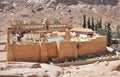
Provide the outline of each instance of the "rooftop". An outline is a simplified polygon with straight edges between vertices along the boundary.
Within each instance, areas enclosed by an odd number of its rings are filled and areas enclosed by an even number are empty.
[[[89,34],[93,34],[93,30],[84,28],[80,28],[79,27],[75,28],[72,28],[71,31],[75,32],[79,32]]]

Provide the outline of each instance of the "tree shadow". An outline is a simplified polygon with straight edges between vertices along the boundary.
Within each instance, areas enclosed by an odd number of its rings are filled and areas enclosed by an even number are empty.
[[[102,5],[100,4],[105,5],[110,5],[114,6],[118,4],[119,0],[78,0],[88,4],[97,5]]]

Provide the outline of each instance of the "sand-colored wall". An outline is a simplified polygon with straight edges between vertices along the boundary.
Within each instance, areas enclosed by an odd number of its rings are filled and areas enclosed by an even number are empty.
[[[95,39],[91,39],[90,41],[80,42],[76,42],[64,41],[58,42],[46,43],[34,44],[19,45],[15,44],[9,44],[7,48],[9,49],[7,49],[8,57],[8,61],[27,61],[42,62],[48,62],[48,61],[53,59],[51,58],[56,58],[60,59],[60,61],[67,59],[76,58],[79,56],[87,55],[88,54],[100,52],[104,52],[107,51],[106,46],[106,37],[98,37]]]
[[[57,57],[58,53],[57,48],[57,43],[55,42],[51,42],[53,43],[42,43],[40,44],[41,48],[41,62],[47,62],[49,58],[50,59]]]
[[[12,44],[14,45],[9,45],[8,48],[9,48],[7,54],[8,52],[8,61],[30,61],[31,63],[31,61],[35,62],[33,61],[38,62],[40,60],[41,52],[40,53],[41,49],[40,51],[40,45],[34,44],[36,45],[31,44],[33,45],[29,44],[31,45],[20,45]]]
[[[78,44],[79,46],[78,51],[78,55],[81,56],[91,53],[102,52],[103,52],[107,51],[106,46],[106,37],[98,37],[95,39],[93,39],[89,41],[83,42],[79,42]]]
[[[58,56],[59,54],[59,59],[62,60],[73,58],[77,58],[77,52],[76,43],[74,42],[64,41],[59,43],[59,47],[58,54],[59,52]]]
[[[41,45],[41,62],[48,62],[48,58],[47,47],[47,43],[41,43],[40,47]]]

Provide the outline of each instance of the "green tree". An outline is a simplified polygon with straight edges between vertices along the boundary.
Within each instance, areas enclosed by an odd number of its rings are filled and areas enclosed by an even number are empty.
[[[84,28],[86,28],[86,15],[84,15],[83,27]]]
[[[53,22],[55,24],[61,24],[61,23],[58,19],[54,19]]]
[[[94,22],[94,18],[92,16],[92,23],[91,28],[94,32],[94,26],[95,28]]]
[[[120,25],[116,26],[116,31],[119,32],[120,32]]]
[[[105,22],[105,31],[107,28],[107,26]]]
[[[87,23],[89,29],[91,29],[90,18],[89,16]]]
[[[100,21],[98,23],[98,28],[102,28],[102,20],[100,18]]]
[[[23,20],[15,20],[15,23],[18,24],[24,24]]]
[[[98,19],[97,22],[95,25],[95,30],[97,34],[98,31]]]
[[[120,44],[117,48],[117,51],[120,52]]]
[[[108,23],[107,26],[107,46],[110,46],[111,42],[111,32],[110,23]]]
[[[116,28],[117,38],[120,38],[120,25],[116,26]]]

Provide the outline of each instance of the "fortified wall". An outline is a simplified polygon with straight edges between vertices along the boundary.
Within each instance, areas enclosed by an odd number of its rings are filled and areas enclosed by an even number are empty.
[[[22,25],[12,25],[12,27],[8,29],[7,36],[7,60],[10,61],[25,61],[32,62],[51,62],[49,61],[55,62],[59,62],[67,60],[65,59],[69,59],[73,60],[78,58],[79,57],[92,54],[104,53],[107,51],[106,46],[106,36],[97,36],[93,37],[93,32],[92,32],[87,29],[80,29],[78,28],[72,29],[73,34],[75,33],[76,35],[72,37],[71,36],[69,31],[66,31],[66,29],[70,29],[73,28],[69,25],[63,24],[57,24],[59,25],[53,24],[40,24],[42,25],[36,24],[32,25],[26,24]],[[88,35],[84,35],[84,36],[88,36],[89,34],[88,40],[84,41],[80,40],[81,41],[72,41],[69,39],[73,38],[71,39],[76,38],[74,39],[78,38],[78,34],[81,34],[81,32],[83,37],[83,32],[84,33]],[[51,33],[54,31],[59,31],[58,35],[59,34],[63,34],[59,36],[56,37],[58,38],[54,38],[57,35],[55,34],[51,36],[53,37],[52,39],[54,39],[54,41],[51,41],[51,38],[48,37],[47,38],[47,34]],[[28,35],[32,35],[32,38],[26,38],[28,39],[24,41],[26,42],[27,41],[29,40],[30,43],[23,43],[25,42],[21,40],[22,38],[26,39],[23,37],[27,34]],[[11,36],[18,39],[16,40],[11,42]],[[37,33],[37,39],[33,36],[36,35],[34,32]],[[46,41],[46,40],[50,39],[48,40],[50,41]],[[42,40],[43,38],[45,41]],[[64,36],[62,35],[65,34]],[[60,39],[59,41],[57,40]]]
[[[79,42],[63,41],[57,42],[53,42],[49,43],[45,42],[37,44],[27,44],[23,45],[25,44],[20,45],[16,44],[8,44],[8,49],[7,54],[8,52],[7,58],[8,56],[8,61],[20,61],[37,62],[45,62],[57,60],[58,61],[63,61],[67,59],[75,59],[79,56],[83,56],[88,54],[97,53],[103,53],[107,51],[106,46],[106,37],[104,36],[99,36],[101,37],[96,37],[96,39],[90,39],[89,41]]]

